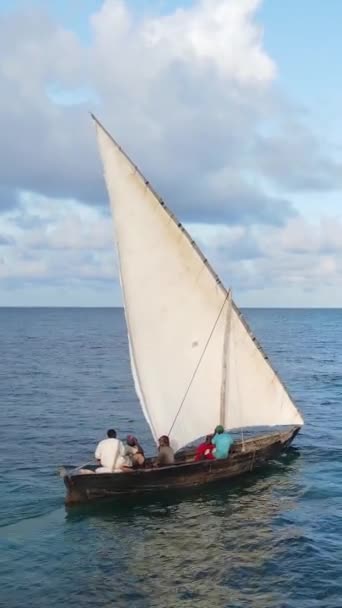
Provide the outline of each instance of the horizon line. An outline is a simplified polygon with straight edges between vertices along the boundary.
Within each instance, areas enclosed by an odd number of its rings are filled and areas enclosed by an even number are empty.
[[[100,305],[89,306],[81,305],[13,305],[0,305],[0,309],[22,309],[49,309],[53,310],[62,309],[78,309],[91,310],[93,309],[124,310],[123,306],[116,305],[112,306]],[[241,305],[238,307],[242,309],[279,310],[342,310],[342,306],[292,306],[294,305],[286,306],[262,306],[258,305],[254,306],[249,305],[247,306]]]

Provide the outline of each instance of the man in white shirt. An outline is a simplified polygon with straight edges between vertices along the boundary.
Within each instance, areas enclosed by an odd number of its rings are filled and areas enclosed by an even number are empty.
[[[96,473],[108,473],[119,472],[126,463],[125,454],[125,445],[117,438],[117,434],[115,430],[111,429],[107,431],[107,439],[100,441],[96,448],[95,457],[101,465],[100,467],[96,469]]]

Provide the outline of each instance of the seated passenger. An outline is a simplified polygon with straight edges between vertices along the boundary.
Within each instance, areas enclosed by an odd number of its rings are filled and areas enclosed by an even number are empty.
[[[234,441],[232,437],[229,433],[224,431],[224,427],[222,425],[218,425],[215,430],[215,434],[212,441],[215,447],[213,454],[216,459],[224,459],[228,457],[229,451]]]
[[[174,456],[174,452],[170,445],[169,437],[165,435],[160,437],[158,441],[159,443],[157,460],[157,464],[159,467],[168,466],[174,464],[175,460]]]
[[[118,439],[115,429],[109,429],[107,432],[107,438],[99,442],[96,448],[95,457],[97,461],[101,466],[96,469],[96,473],[111,473],[121,471],[123,466],[125,465],[125,448],[123,442]]]
[[[207,435],[205,441],[199,445],[197,447],[194,460],[196,461],[209,459],[207,460],[213,460],[215,459],[212,453],[215,447],[212,442],[212,435]]]
[[[143,467],[145,460],[144,452],[136,437],[132,436],[133,435],[128,435],[126,439],[126,455],[130,458],[133,468]]]

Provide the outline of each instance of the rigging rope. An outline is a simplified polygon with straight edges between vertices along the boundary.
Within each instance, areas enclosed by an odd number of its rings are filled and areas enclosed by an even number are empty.
[[[168,434],[169,436],[173,429],[182,408],[190,389],[198,370],[207,348],[214,332],[216,327],[225,305],[229,297],[230,291],[231,290],[227,290],[226,296],[216,319],[203,350],[195,369],[193,373],[180,405]]]

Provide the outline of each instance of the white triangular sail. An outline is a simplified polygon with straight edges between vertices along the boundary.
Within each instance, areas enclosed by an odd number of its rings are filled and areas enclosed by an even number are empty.
[[[303,419],[278,376],[269,364],[259,345],[251,333],[237,307],[233,304],[229,327],[229,340],[226,352],[227,362],[227,370],[224,423],[227,428],[232,429],[262,426],[303,425]]]
[[[177,449],[212,431],[225,414],[229,425],[233,410],[229,405],[234,394],[230,392],[232,369],[231,361],[227,361],[227,343],[231,344],[234,331],[227,334],[227,321],[232,322],[234,307],[223,286],[187,233],[152,190],[139,171],[101,125],[96,121],[97,136],[114,220],[125,312],[129,338],[131,363],[137,393],[145,416],[155,439],[164,434],[169,434],[173,446]],[[291,413],[286,424],[298,423],[297,409],[290,401]],[[277,412],[271,416],[271,424],[281,424],[283,417],[276,423]],[[227,374],[226,390],[222,392],[223,374]],[[268,364],[260,353],[263,367]],[[262,407],[270,409],[271,402]],[[250,407],[258,407],[255,402]]]

